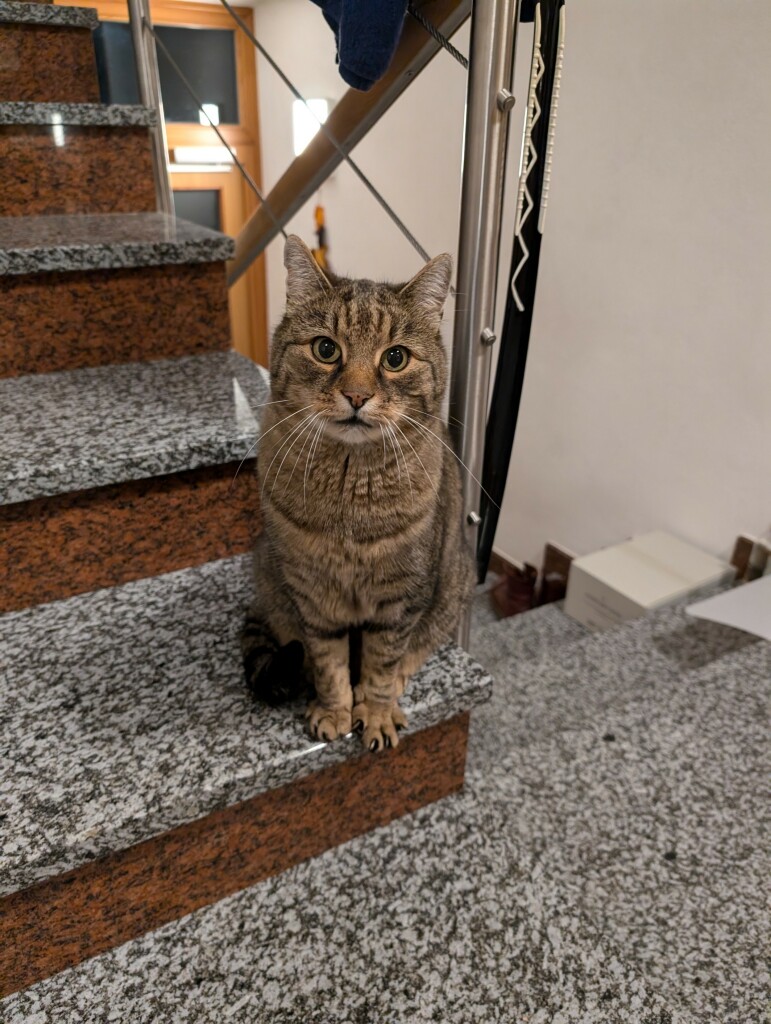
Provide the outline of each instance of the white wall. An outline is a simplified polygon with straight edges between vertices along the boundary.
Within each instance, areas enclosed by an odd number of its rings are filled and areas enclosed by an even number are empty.
[[[357,147],[353,157],[430,254],[456,251],[465,81],[464,70],[449,59],[436,59]],[[417,272],[423,262],[348,167],[343,164],[324,185],[319,196],[326,210],[330,264],[336,272],[380,279],[405,280]],[[304,95],[337,100],[347,89],[336,68],[334,39],[318,8],[307,0],[258,0],[255,6],[255,29],[257,36]],[[263,139],[263,180],[269,189],[292,161],[292,94],[260,57],[258,65],[261,128]],[[275,324],[282,314],[284,295],[281,238],[268,248],[269,323]],[[314,243],[313,201],[308,203],[286,228],[302,236],[309,244]],[[458,45],[468,49],[468,30],[464,28],[455,36]],[[449,307],[444,323],[452,324],[452,312]]]
[[[654,527],[667,528],[715,553],[727,554],[738,531],[765,532],[771,524],[771,5],[767,0],[568,0],[567,48],[550,203],[520,426],[497,543],[504,551],[534,559],[547,538],[584,552]]]
[[[738,531],[763,532],[771,526],[771,88],[771,4],[763,0],[568,0],[568,36],[552,188],[520,426],[496,544],[513,557],[536,560],[547,538],[583,552],[653,527],[668,528],[714,552],[727,554]],[[456,250],[464,72],[442,54],[354,153],[431,253]],[[335,269],[377,277],[406,278],[419,267],[419,259],[345,168],[323,190]],[[259,35],[308,94],[338,97],[344,89],[335,69],[332,35],[309,0],[260,0],[254,14]],[[266,181],[271,185],[291,159],[291,97],[259,67]],[[271,319],[280,314],[283,290],[279,243],[269,253]],[[511,184],[504,226],[503,273],[508,269],[519,137],[512,141]],[[529,32],[521,34],[518,76],[523,82],[529,57]],[[312,205],[290,225],[310,241]],[[469,50],[465,30],[458,45]],[[519,85],[520,112],[526,91]]]

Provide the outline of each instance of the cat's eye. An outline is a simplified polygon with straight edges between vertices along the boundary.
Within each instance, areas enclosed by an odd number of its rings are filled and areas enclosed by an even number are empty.
[[[382,355],[381,363],[384,368],[393,371],[399,371],[405,368],[409,361],[409,351],[403,347],[397,346],[389,349]]]
[[[325,336],[321,336],[314,339],[312,343],[312,351],[315,358],[322,363],[329,364],[336,362],[340,358],[341,352],[340,346],[330,338]]]

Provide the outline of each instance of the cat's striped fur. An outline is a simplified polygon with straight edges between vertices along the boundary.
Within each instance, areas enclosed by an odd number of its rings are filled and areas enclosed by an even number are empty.
[[[409,678],[434,648],[451,637],[473,586],[472,558],[462,535],[459,474],[439,412],[448,374],[439,326],[451,274],[450,256],[435,257],[407,286],[325,277],[300,239],[293,236],[286,241],[287,310],[274,335],[271,358],[272,402],[264,412],[258,462],[264,529],[256,549],[257,602],[245,629],[243,645],[247,680],[255,696],[270,701],[290,694],[302,680],[300,646],[305,650],[305,669],[316,689],[307,714],[312,735],[329,740],[358,726],[369,749],[398,744],[397,728],[406,722],[397,702]],[[361,630],[360,678],[351,685],[349,633]],[[312,342],[328,338],[339,348],[339,359],[331,364],[320,362]],[[397,348],[410,352],[406,367],[397,371],[382,363]],[[325,339],[320,353],[334,350]]]

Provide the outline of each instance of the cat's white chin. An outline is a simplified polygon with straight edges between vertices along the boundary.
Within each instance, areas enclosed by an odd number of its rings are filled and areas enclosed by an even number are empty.
[[[360,420],[351,420],[343,422],[328,420],[325,426],[325,433],[336,440],[349,445],[359,445],[372,442],[381,438],[380,428],[374,424],[369,424]]]

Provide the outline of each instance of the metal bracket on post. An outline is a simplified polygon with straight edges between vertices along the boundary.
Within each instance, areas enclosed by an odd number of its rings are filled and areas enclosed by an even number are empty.
[[[457,293],[463,300],[457,304],[455,315],[450,404],[451,412],[462,425],[452,431],[458,454],[468,469],[463,476],[463,524],[470,547],[476,549],[480,502],[487,405],[494,336],[492,331],[502,208],[503,182],[509,118],[513,103],[514,55],[520,0],[475,0],[472,11],[470,67],[467,95],[457,281]],[[469,633],[469,618],[467,614],[459,629],[458,643],[467,648]]]
[[[159,212],[174,215],[174,206],[168,167],[168,152],[156,47],[151,33],[145,28],[152,25],[150,13],[149,0],[128,0],[129,18],[134,49],[140,100],[141,104],[156,111],[158,123],[150,129],[157,208]]]

